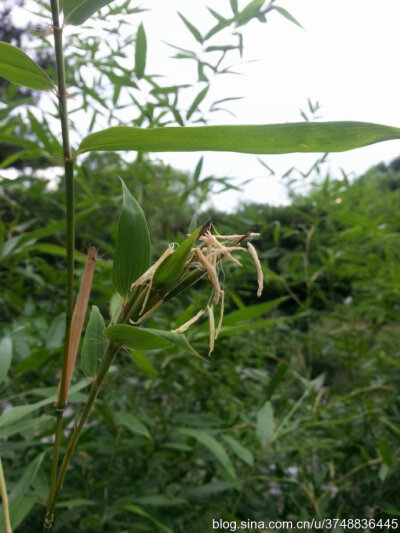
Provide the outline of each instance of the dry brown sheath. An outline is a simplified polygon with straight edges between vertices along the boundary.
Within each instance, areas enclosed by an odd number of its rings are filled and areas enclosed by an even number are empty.
[[[71,321],[68,343],[67,358],[66,373],[63,392],[61,389],[61,380],[59,385],[57,399],[55,403],[56,407],[61,401],[61,406],[66,404],[72,376],[75,365],[80,339],[87,310],[95,267],[95,263],[97,259],[97,248],[91,247],[88,252],[78,295],[74,309]]]

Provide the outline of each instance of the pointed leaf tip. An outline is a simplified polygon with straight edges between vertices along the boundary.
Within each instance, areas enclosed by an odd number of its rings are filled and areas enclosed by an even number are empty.
[[[135,74],[138,79],[142,79],[145,74],[146,63],[147,49],[147,41],[145,32],[143,24],[140,24],[137,32],[135,52]]]
[[[118,225],[116,248],[111,277],[112,282],[116,290],[123,296],[127,295],[130,289],[131,284],[137,279],[146,271],[150,264],[150,237],[145,216],[140,206],[130,192],[122,179],[121,180],[123,195],[123,206]]]
[[[103,335],[103,331],[105,328],[105,323],[98,307],[93,304],[91,311],[83,342],[81,353],[81,358],[80,365],[83,372],[90,377],[95,377],[99,360],[103,357],[106,347],[106,343]]]
[[[66,24],[77,25],[81,25],[95,13],[105,6],[111,3],[114,0],[64,0],[63,5],[64,21]]]
[[[45,90],[54,89],[55,85],[43,69],[33,60],[19,48],[4,42],[0,41],[0,76],[13,83],[37,90]]]

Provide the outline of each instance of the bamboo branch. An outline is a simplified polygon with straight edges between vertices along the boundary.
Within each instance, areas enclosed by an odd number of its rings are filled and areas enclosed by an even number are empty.
[[[9,512],[8,499],[5,479],[2,465],[1,456],[0,457],[0,491],[2,499],[5,530],[6,533],[12,533],[12,530],[10,520]]]
[[[68,349],[71,323],[74,301],[74,267],[75,233],[74,198],[73,165],[73,160],[70,146],[65,74],[65,69],[63,48],[62,31],[59,14],[59,0],[50,0],[54,38],[57,78],[59,107],[63,149],[66,197],[66,235],[67,243],[66,247],[67,257],[67,281],[66,314],[66,338],[64,348],[64,355],[60,383],[60,391],[66,390],[67,377]],[[62,425],[63,411],[65,407],[65,399],[61,398],[57,405],[57,418],[55,430],[55,438],[50,478],[49,497],[48,501],[51,502],[54,498],[60,446],[62,437]],[[53,520],[52,513],[47,512],[44,524],[44,530],[51,529]]]

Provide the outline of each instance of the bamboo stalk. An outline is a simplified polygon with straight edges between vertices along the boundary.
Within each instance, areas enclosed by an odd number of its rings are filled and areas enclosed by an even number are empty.
[[[7,492],[5,479],[2,465],[1,456],[0,454],[0,491],[2,499],[5,530],[6,533],[12,533],[12,531],[9,513],[8,497]]]
[[[63,151],[66,197],[66,240],[67,268],[66,313],[66,336],[59,391],[65,391],[67,380],[68,352],[70,332],[74,301],[74,262],[75,240],[75,229],[73,163],[69,135],[68,111],[67,106],[65,72],[62,32],[60,21],[58,0],[50,0],[54,38],[55,54],[57,77],[58,95]],[[52,501],[54,496],[58,465],[59,453],[62,437],[62,426],[63,412],[65,408],[65,398],[60,398],[57,407],[57,417],[55,429],[55,438],[50,478],[49,495],[48,502]],[[52,513],[47,512],[43,528],[44,532],[52,527],[53,518]]]

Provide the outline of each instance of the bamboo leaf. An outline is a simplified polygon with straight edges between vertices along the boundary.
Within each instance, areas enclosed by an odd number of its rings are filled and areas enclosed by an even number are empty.
[[[189,119],[198,108],[198,107],[202,101],[203,101],[207,94],[209,89],[208,85],[200,91],[196,96],[193,101],[188,111],[187,110],[186,118]]]
[[[214,17],[219,23],[223,23],[230,22],[229,19],[226,19],[221,15],[217,12],[211,8],[207,7],[208,10]]]
[[[165,494],[149,494],[151,495],[142,496],[138,498],[135,498],[135,502],[144,505],[158,507],[166,507],[180,505],[188,503],[184,499],[175,497]]]
[[[268,400],[270,399],[283,380],[283,379],[286,374],[287,370],[289,369],[289,365],[283,361],[279,365],[275,371],[268,384],[266,390],[266,396]]]
[[[136,364],[145,374],[155,378],[158,374],[157,370],[151,362],[143,351],[139,350],[132,350],[131,353],[132,357]]]
[[[178,11],[178,14],[181,19],[187,28],[198,42],[202,44],[204,40],[199,30],[188,20],[180,13]]]
[[[388,467],[392,466],[394,462],[389,443],[386,437],[384,436],[383,436],[379,439],[378,444],[378,449],[383,461]]]
[[[8,336],[7,336],[0,340],[0,383],[4,382],[7,378],[7,374],[10,367],[12,355],[12,339]]]
[[[118,325],[110,326],[103,331],[106,338],[114,342],[116,342],[135,350],[154,349],[165,348],[171,346],[171,341],[162,337],[155,333],[146,329],[124,324],[120,324]]]
[[[65,335],[66,323],[66,316],[64,312],[55,317],[55,318],[51,324],[46,336],[45,343],[46,349],[51,350],[59,347],[62,343]]]
[[[160,264],[153,277],[152,286],[157,289],[164,290],[169,287],[171,288],[174,283],[180,276],[193,246],[197,239],[198,239],[201,228],[198,228],[180,245],[173,252],[164,262]]]
[[[304,29],[302,25],[285,9],[279,6],[274,6],[273,9],[275,9],[277,11],[284,17],[291,22],[295,24],[301,28]]]
[[[256,433],[259,440],[262,446],[265,447],[271,438],[274,432],[274,418],[272,405],[270,401],[267,401],[259,411],[258,410],[257,416]]]
[[[44,458],[46,452],[43,452],[31,462],[25,470],[23,474],[15,485],[13,489],[10,494],[9,503],[11,508],[15,505],[19,498],[24,495],[33,482]]]
[[[146,328],[146,331],[154,334],[161,337],[187,352],[195,356],[200,358],[204,361],[208,361],[202,357],[190,344],[187,339],[185,335],[181,333],[175,333],[168,331],[149,328]]]
[[[124,301],[120,294],[115,292],[111,298],[109,305],[109,312],[110,318],[113,323],[117,320],[119,313],[123,305]]]
[[[133,350],[142,350],[151,349],[170,348],[175,345],[181,348],[187,352],[203,359],[193,347],[189,343],[184,334],[149,328],[140,328],[125,324],[119,324],[107,327],[104,331],[104,336],[111,341],[119,343]]]
[[[105,328],[105,322],[97,306],[93,305],[91,311],[82,346],[80,366],[85,374],[90,377],[96,377],[98,362],[103,356],[106,348],[106,343],[104,342],[103,331]]]
[[[164,531],[167,533],[172,533],[172,530],[165,526],[153,517],[138,506],[130,503],[126,503],[123,508],[127,511],[145,518],[155,524],[160,531]]]
[[[10,436],[20,433],[24,432],[29,429],[33,429],[36,433],[40,430],[42,430],[42,425],[46,428],[50,428],[54,422],[54,418],[49,415],[42,415],[33,419],[32,417],[25,419],[21,420],[15,424],[4,428],[0,429],[0,438],[3,439]]]
[[[212,436],[202,431],[195,429],[188,429],[184,428],[179,430],[179,432],[195,438],[199,442],[209,449],[209,450],[225,469],[231,479],[236,480],[237,476],[233,465],[228,455],[225,450],[219,442]]]
[[[44,406],[53,403],[56,398],[57,389],[52,387],[51,393],[44,398],[44,399],[29,405],[19,405],[11,408],[3,413],[0,418],[0,428],[12,425],[16,423],[27,415]],[[88,385],[88,380],[83,380],[71,387],[70,391],[70,395],[72,398],[72,395]]]
[[[123,206],[118,225],[116,248],[111,277],[112,282],[116,290],[124,297],[129,291],[131,284],[137,279],[146,271],[150,264],[150,237],[145,216],[141,208],[129,191],[122,179],[121,181],[123,192]]]
[[[13,83],[21,85],[32,89],[41,90],[46,90],[53,89],[55,86],[44,70],[33,60],[20,49],[7,43],[0,41],[0,76]]]
[[[224,440],[235,454],[243,461],[250,466],[252,466],[254,461],[253,454],[239,442],[231,436],[227,435],[222,435]]]
[[[80,25],[83,23],[95,13],[103,7],[111,3],[113,0],[63,0],[64,23],[75,25]]]
[[[133,415],[129,413],[118,412],[115,416],[116,421],[118,425],[121,425],[125,427],[133,433],[139,435],[143,436],[150,440],[153,440],[146,426],[141,422]]]
[[[355,122],[302,122],[296,123],[261,125],[234,125],[187,127],[172,127],[145,129],[126,127],[113,127],[88,135],[80,144],[77,154],[91,151],[118,150],[135,150],[151,152],[226,151],[261,154],[272,154],[302,152],[341,152],[388,140],[400,139],[400,128],[371,123]]]
[[[135,73],[137,78],[140,79],[144,78],[146,64],[147,48],[147,41],[145,32],[143,24],[140,24],[138,29],[136,38],[135,59]]]
[[[289,298],[287,296],[283,296],[265,303],[257,304],[250,306],[245,307],[236,311],[230,313],[224,317],[224,326],[232,326],[238,323],[260,317],[279,306],[283,302]]]
[[[235,15],[238,14],[238,0],[230,0],[230,3],[232,11]]]
[[[34,482],[46,452],[43,452],[30,463],[20,478],[14,486],[9,497],[9,504],[11,524],[13,529],[17,528],[33,506],[35,502],[35,497],[27,493],[28,490]],[[0,517],[0,518],[3,523],[3,517]]]

